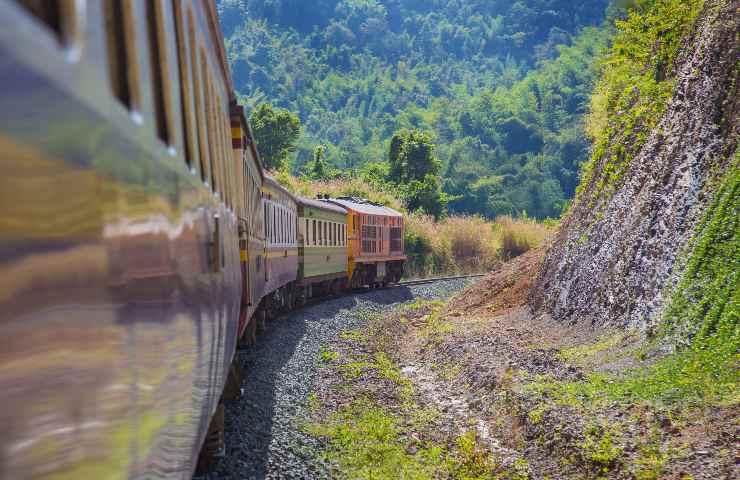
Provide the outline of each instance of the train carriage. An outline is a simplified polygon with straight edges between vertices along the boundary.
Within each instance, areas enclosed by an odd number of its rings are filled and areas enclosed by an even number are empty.
[[[265,210],[263,206],[262,189],[265,177],[251,129],[242,106],[232,105],[231,127],[233,155],[235,170],[241,171],[238,196],[240,205],[239,214],[239,244],[243,289],[238,332],[237,337],[254,344],[256,331],[254,319],[262,314],[260,307],[267,288],[266,276],[264,272],[266,255]]]
[[[298,237],[299,253],[298,281],[297,285],[299,303],[304,303],[306,299],[320,295],[337,292],[347,286],[347,214],[345,209],[327,202],[298,197],[298,217],[299,233]]]
[[[4,174],[0,177],[0,366],[0,478],[38,478],[60,473],[69,478],[190,478],[213,417],[219,419],[223,388],[235,349],[242,290],[238,238],[237,188],[241,172],[234,168],[229,116],[233,94],[214,2],[147,0],[63,1],[0,1],[0,147]],[[221,437],[219,429],[212,429],[210,437]]]
[[[266,240],[264,274],[265,278],[265,292],[264,307],[268,316],[274,316],[283,310],[292,308],[295,298],[295,282],[297,278],[298,267],[297,206],[296,200],[292,193],[269,176],[265,176],[262,188],[262,202],[266,227]]]
[[[398,282],[403,274],[403,267],[406,260],[404,253],[404,227],[402,214],[388,207],[361,199],[347,197],[326,200],[347,210],[347,223],[348,239],[347,246],[348,262],[347,271],[350,287],[355,288],[366,285],[382,285]]]

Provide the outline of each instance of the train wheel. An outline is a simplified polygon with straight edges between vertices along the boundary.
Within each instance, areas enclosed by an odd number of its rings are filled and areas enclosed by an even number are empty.
[[[302,307],[306,305],[307,299],[307,292],[306,288],[302,287],[298,287],[297,289],[296,296],[296,304],[298,307]]]

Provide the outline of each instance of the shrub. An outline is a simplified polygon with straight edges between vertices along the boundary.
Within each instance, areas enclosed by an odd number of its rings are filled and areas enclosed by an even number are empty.
[[[546,238],[552,230],[552,227],[529,219],[514,219],[508,216],[505,216],[497,218],[496,223],[500,231],[501,244],[500,253],[500,257],[507,259],[513,258],[522,254],[540,245]]]

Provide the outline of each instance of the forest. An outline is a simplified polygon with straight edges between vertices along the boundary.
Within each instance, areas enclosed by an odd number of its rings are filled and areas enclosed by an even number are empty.
[[[589,157],[592,143],[584,127],[593,88],[620,8],[605,0],[578,2],[562,0],[365,0],[219,0],[218,7],[235,85],[241,101],[250,108],[258,139],[270,153],[262,156],[267,166],[316,177],[356,176],[405,200],[410,210],[420,210],[438,217],[448,213],[542,218],[559,218],[576,191],[580,167]],[[404,177],[392,164],[409,160],[425,162],[420,176]]]

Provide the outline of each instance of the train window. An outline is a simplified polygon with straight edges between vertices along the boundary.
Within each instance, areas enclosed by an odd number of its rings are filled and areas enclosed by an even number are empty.
[[[178,62],[179,81],[180,89],[181,117],[181,126],[183,133],[183,152],[184,158],[188,166],[192,168],[192,159],[194,152],[193,133],[192,129],[191,86],[191,81],[188,71],[185,35],[182,11],[182,3],[177,0],[172,0],[172,9],[174,13]]]
[[[309,234],[310,229],[309,228],[309,219],[305,219],[305,230],[303,235],[304,237],[304,241],[303,239],[304,245],[308,245],[310,240],[308,236]]]
[[[225,164],[226,158],[224,152],[222,130],[222,120],[221,109],[218,96],[214,87],[212,92],[214,123],[214,146],[216,157],[216,165],[220,189],[219,189],[221,201],[226,205],[229,206],[228,189],[228,184],[225,173]]]
[[[168,74],[165,37],[164,19],[161,0],[151,0],[146,2],[146,14],[149,37],[149,46],[151,73],[151,79],[157,135],[167,145],[171,145],[170,110],[168,90]]]
[[[111,88],[116,98],[129,110],[133,108],[132,93],[131,89],[129,68],[130,62],[127,37],[127,32],[131,32],[130,17],[128,9],[130,5],[122,0],[105,0],[104,9],[110,83]]]
[[[226,117],[224,113],[223,108],[219,108],[220,118],[220,136],[223,154],[225,174],[224,183],[224,189],[226,198],[226,202],[229,208],[233,211],[234,207],[233,201],[234,197],[233,192],[233,184],[234,176],[232,172],[232,159],[228,145]]]
[[[213,77],[209,77],[209,81],[211,97],[211,110],[213,130],[212,135],[214,157],[214,177],[217,178],[217,192],[222,203],[226,204],[226,185],[224,175],[224,158],[221,144],[220,123],[220,115],[219,98],[216,92],[215,84],[213,82]]]
[[[273,243],[277,243],[278,226],[277,222],[277,218],[275,206],[273,203],[272,208],[272,214],[271,214],[273,226],[272,224],[272,230],[273,234],[272,239]]]
[[[316,220],[314,219],[315,220],[311,220],[312,225],[311,244],[315,246],[316,244],[317,234],[316,229],[317,231]]]
[[[204,132],[205,124],[203,114],[203,102],[201,84],[198,67],[198,51],[196,47],[196,34],[192,10],[189,8],[187,12],[188,18],[189,45],[191,57],[191,72],[193,83],[193,89],[195,105],[195,131],[198,141],[199,166],[200,168],[201,180],[204,182],[208,181],[206,169],[206,156],[204,136]]]
[[[208,178],[210,179],[212,192],[216,193],[219,186],[217,179],[217,157],[214,149],[213,138],[214,123],[213,118],[213,108],[212,104],[213,96],[210,79],[205,61],[206,58],[205,53],[201,48],[201,58],[204,63],[202,64],[204,92],[205,118],[206,120],[204,125],[206,132],[205,136],[207,145],[208,157],[209,160],[207,164]]]

